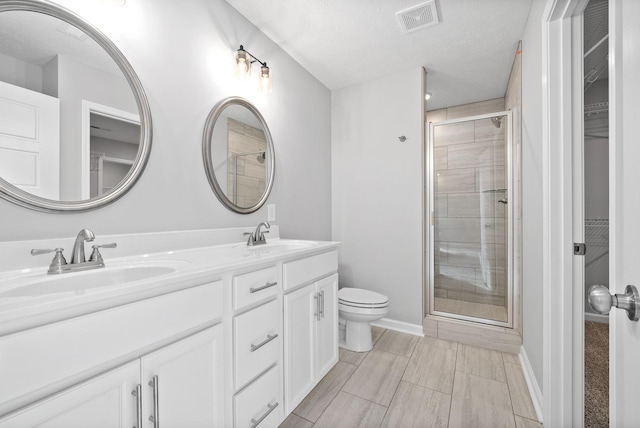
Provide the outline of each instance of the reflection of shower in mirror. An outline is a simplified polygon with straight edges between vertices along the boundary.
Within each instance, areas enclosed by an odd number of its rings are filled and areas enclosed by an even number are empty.
[[[491,120],[492,124],[497,128],[499,128],[501,127],[502,117],[496,116],[497,117],[492,117]]]
[[[259,153],[257,157],[258,162],[262,164],[265,161],[266,155],[265,151],[263,151]]]

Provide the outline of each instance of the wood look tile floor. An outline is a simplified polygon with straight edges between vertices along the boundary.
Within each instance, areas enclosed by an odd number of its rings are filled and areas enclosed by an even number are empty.
[[[367,428],[412,427],[484,427],[543,428],[537,419],[518,358],[513,355],[429,337],[420,338],[410,335],[374,327],[372,331],[374,349],[367,353],[357,353],[340,349],[340,360],[282,424],[280,428],[359,427]]]

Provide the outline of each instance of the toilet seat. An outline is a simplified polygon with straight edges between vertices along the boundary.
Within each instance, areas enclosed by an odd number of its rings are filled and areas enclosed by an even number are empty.
[[[348,288],[343,288],[338,291],[338,299],[339,305],[355,308],[364,308],[368,309],[385,308],[388,306],[389,301],[387,296],[373,291],[350,287]]]

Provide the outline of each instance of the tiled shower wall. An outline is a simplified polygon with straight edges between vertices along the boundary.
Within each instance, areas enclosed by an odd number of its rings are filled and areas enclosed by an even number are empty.
[[[507,250],[505,238],[506,206],[497,201],[508,196],[501,189],[506,189],[505,129],[508,123],[505,117],[500,128],[496,128],[488,119],[435,126],[434,167],[435,237],[434,260],[435,297],[505,306],[507,279],[506,272]],[[429,112],[427,121],[435,122],[505,110],[503,98],[479,103]]]
[[[256,204],[265,190],[266,176],[266,162],[260,162],[257,152],[263,152],[267,149],[266,137],[262,130],[229,118],[227,123],[228,135],[228,169],[227,194],[229,198],[241,207],[249,207]]]

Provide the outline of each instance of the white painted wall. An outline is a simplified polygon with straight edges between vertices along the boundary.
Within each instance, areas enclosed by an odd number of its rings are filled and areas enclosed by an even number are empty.
[[[149,162],[141,178],[130,192],[111,205],[94,211],[72,214],[48,214],[32,211],[0,199],[0,216],[5,227],[0,228],[0,241],[74,236],[83,227],[92,228],[100,242],[100,235],[110,234],[250,226],[266,219],[266,207],[250,215],[235,214],[223,207],[215,197],[205,177],[201,151],[203,126],[210,109],[221,99],[233,95],[243,96],[253,101],[263,113],[273,135],[277,165],[274,189],[267,203],[277,205],[277,222],[284,238],[331,239],[330,93],[327,89],[254,26],[222,0],[136,0],[119,7],[110,6],[105,2],[88,2],[84,0],[60,0],[59,2],[98,27],[119,47],[136,71],[148,96],[153,117],[153,143]],[[267,62],[274,74],[273,93],[264,96],[234,80],[232,68],[232,53],[241,44]],[[60,244],[69,247],[73,243],[63,239]]]
[[[422,325],[422,198],[421,152],[423,119],[422,104],[422,68],[409,71],[334,91],[332,95],[332,213],[333,239],[343,242],[339,262],[340,285],[370,289],[387,295],[390,300],[388,319]],[[408,137],[404,143],[398,140],[401,135]]]
[[[43,68],[37,66],[4,54],[0,54],[0,81],[32,90],[38,92],[42,92],[43,78]]]
[[[522,202],[523,246],[523,344],[540,390],[542,390],[543,370],[543,288],[542,265],[543,261],[542,234],[542,102],[542,16],[545,1],[533,1],[522,43],[522,186],[523,198]]]
[[[64,55],[58,55],[58,87],[57,92],[60,103],[60,142],[61,200],[82,200],[82,126],[79,120],[82,116],[82,101],[85,100],[135,114],[139,113],[131,90],[123,75],[115,75],[80,63]]]

